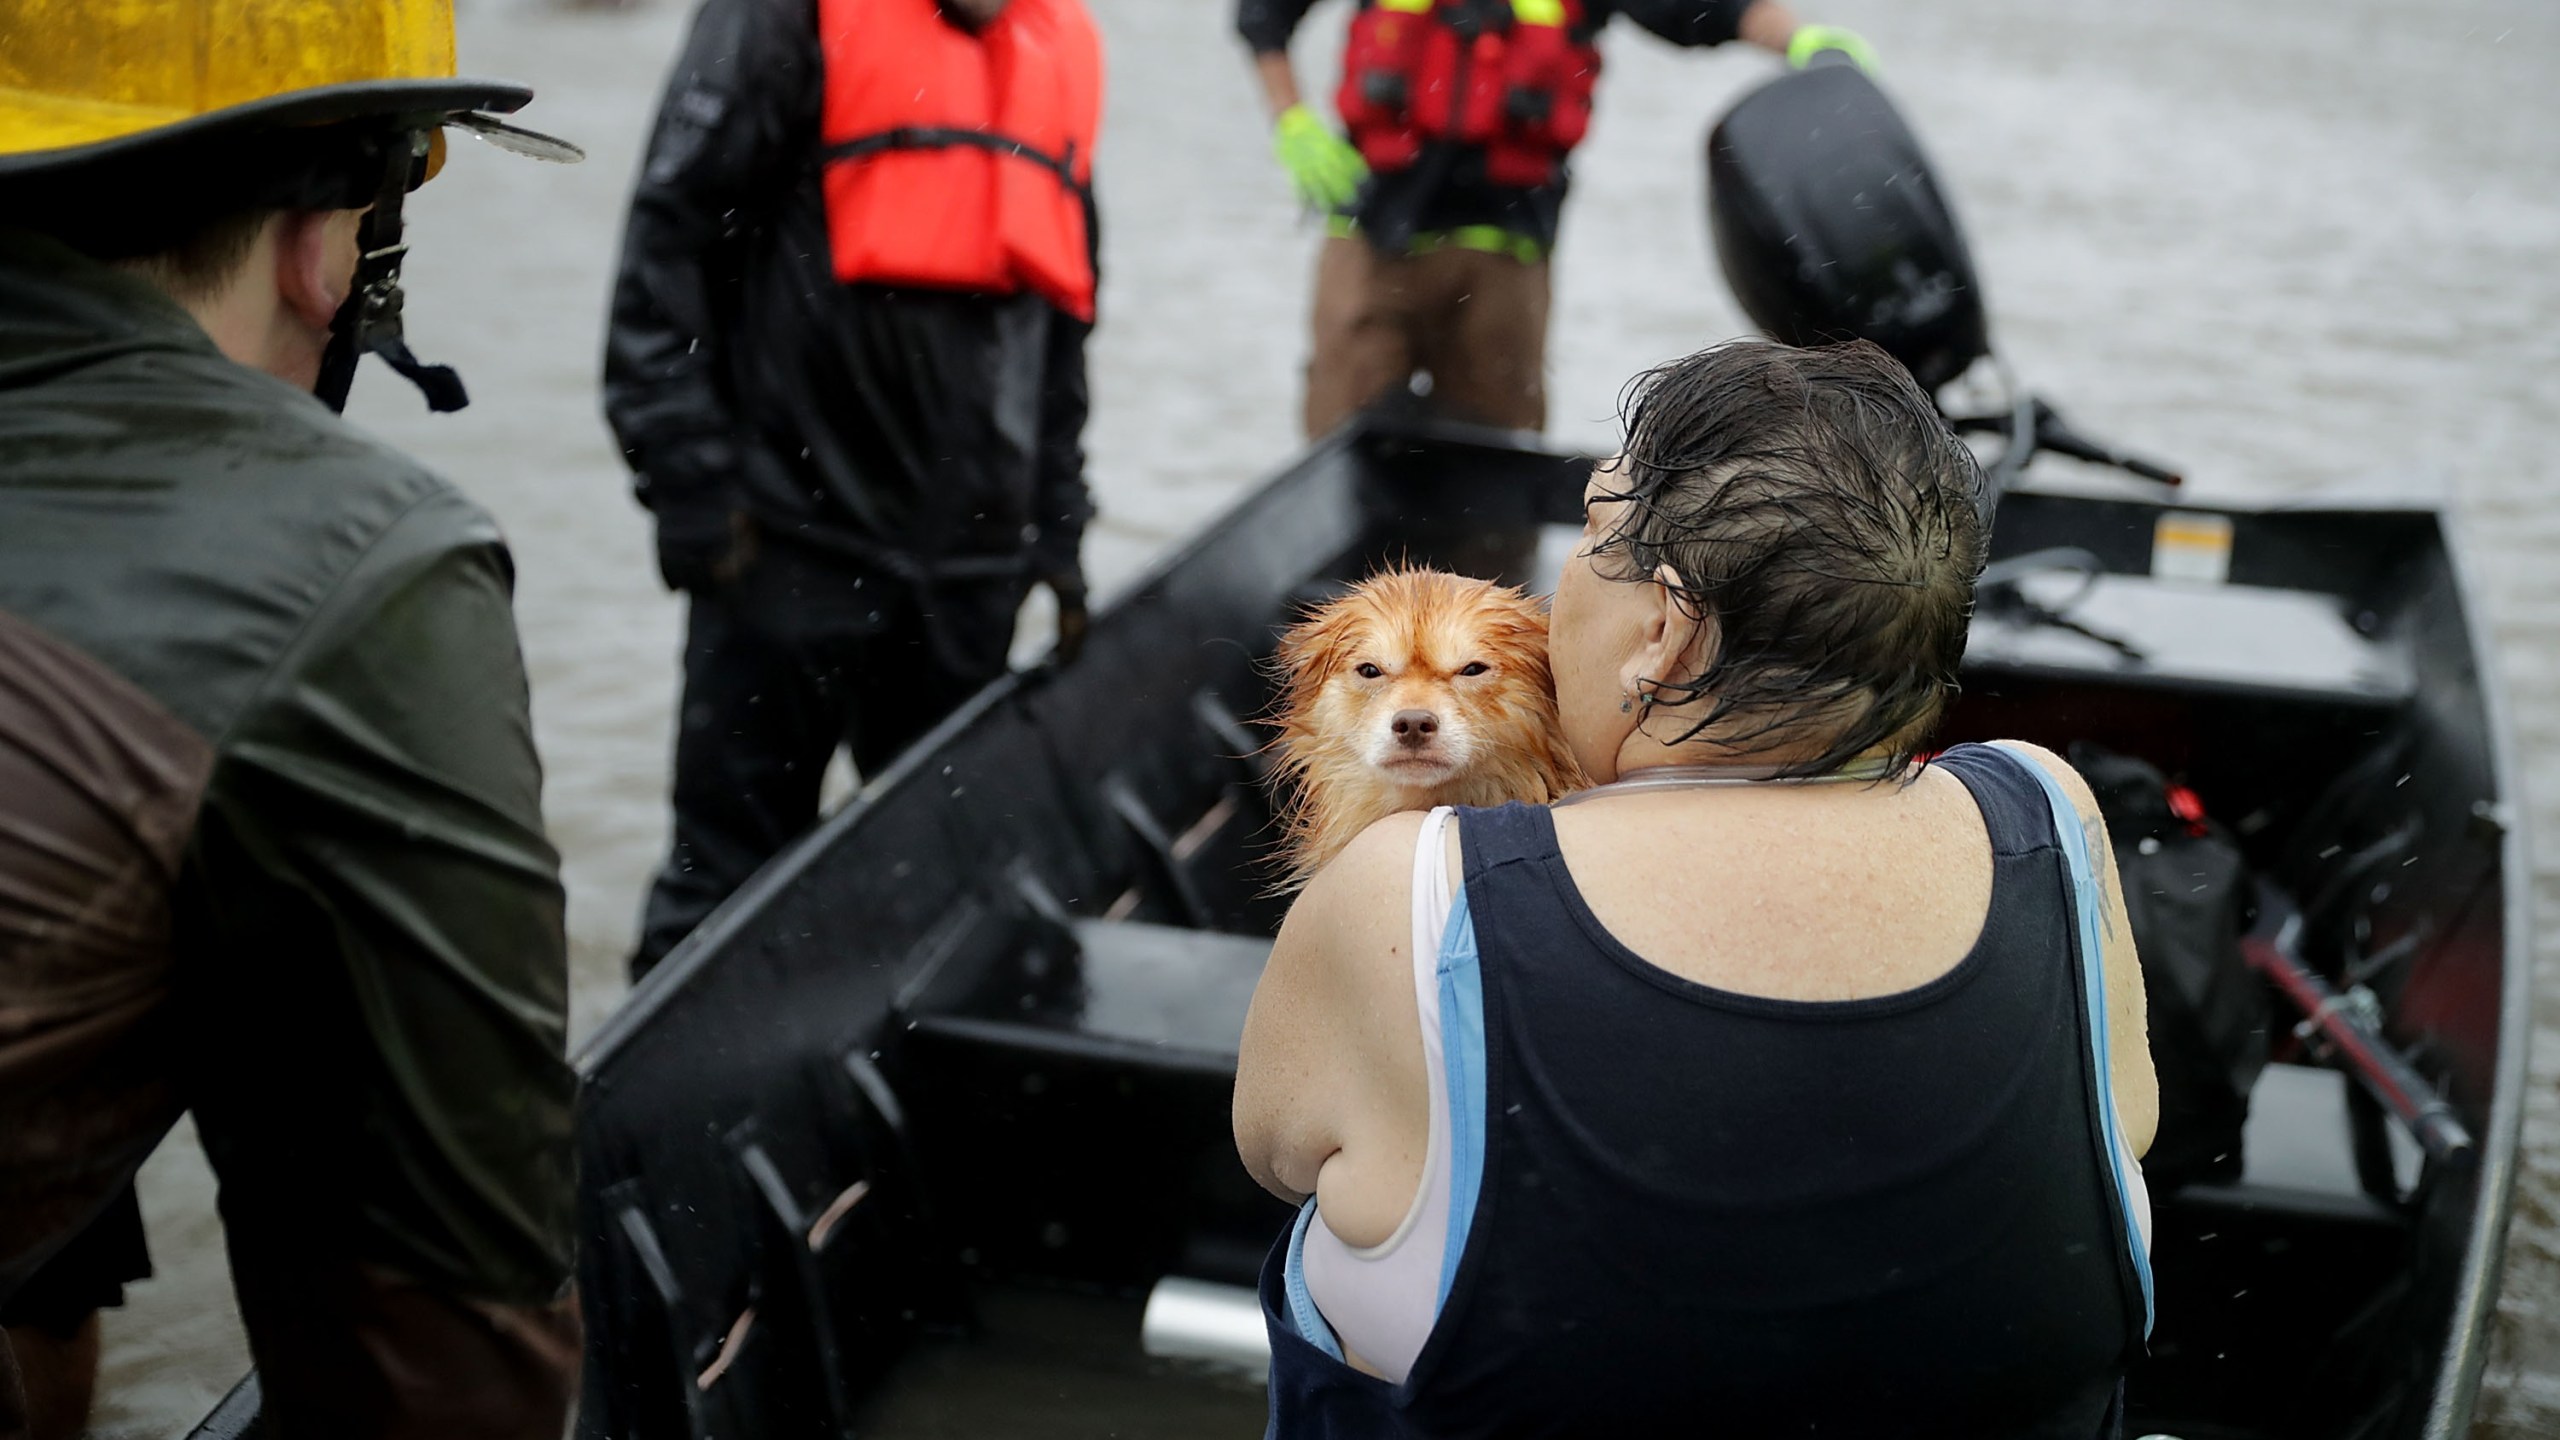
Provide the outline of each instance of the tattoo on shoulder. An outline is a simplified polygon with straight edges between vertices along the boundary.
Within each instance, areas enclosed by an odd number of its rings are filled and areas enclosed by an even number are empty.
[[[2088,852],[2092,859],[2093,877],[2099,884],[2101,921],[2106,939],[2114,939],[2116,924],[2113,907],[2103,902],[2105,895],[2104,877],[2116,868],[2103,819],[2084,816],[2081,821]]]

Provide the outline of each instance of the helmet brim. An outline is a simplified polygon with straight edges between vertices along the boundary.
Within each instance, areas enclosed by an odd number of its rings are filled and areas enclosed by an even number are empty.
[[[54,173],[140,155],[173,142],[202,142],[278,128],[321,125],[377,117],[417,116],[421,123],[440,123],[441,117],[465,113],[504,114],[518,110],[533,97],[530,88],[505,82],[445,78],[374,80],[307,88],[173,120],[140,124],[124,132],[51,148],[0,154],[0,180]]]

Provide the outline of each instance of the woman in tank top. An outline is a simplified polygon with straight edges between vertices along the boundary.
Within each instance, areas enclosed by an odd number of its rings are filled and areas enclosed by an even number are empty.
[[[1964,746],[1919,762],[1955,682],[1982,553],[1979,468],[1897,363],[1866,344],[1806,350],[1749,341],[1708,351],[1645,376],[1632,392],[1625,452],[1586,491],[1587,527],[1554,595],[1552,660],[1566,739],[1597,786],[1556,806],[1399,815],[1375,824],[1311,882],[1284,925],[1247,1022],[1234,1106],[1239,1152],[1259,1181],[1303,1208],[1263,1276],[1275,1436],[2110,1436],[2120,1428],[2121,1374],[2149,1328],[2148,1205],[2137,1164],[2157,1121],[2139,971],[2094,799],[2064,761],[2031,745]]]

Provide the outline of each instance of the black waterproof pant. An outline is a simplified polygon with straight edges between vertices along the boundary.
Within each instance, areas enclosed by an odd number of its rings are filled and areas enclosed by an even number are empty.
[[[768,544],[737,582],[691,599],[675,764],[673,845],[646,903],[631,972],[636,981],[755,871],[816,820],[823,773],[839,745],[849,746],[856,770],[870,778],[979,689],[1002,675],[1026,583],[1022,578],[944,582],[925,590],[787,541]]]

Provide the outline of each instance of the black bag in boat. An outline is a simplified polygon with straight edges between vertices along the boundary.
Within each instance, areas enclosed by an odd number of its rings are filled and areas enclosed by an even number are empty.
[[[2150,764],[2085,743],[2072,745],[2069,759],[2089,783],[2104,816],[2144,977],[2150,1048],[2160,1090],[2160,1129],[2142,1164],[2148,1184],[2162,1194],[2190,1181],[2239,1177],[2249,1094],[2267,1060],[2270,1014],[2264,985],[2247,964],[2239,947],[2254,901],[2246,862],[2228,833],[2205,817],[2192,792],[2174,788]]]

